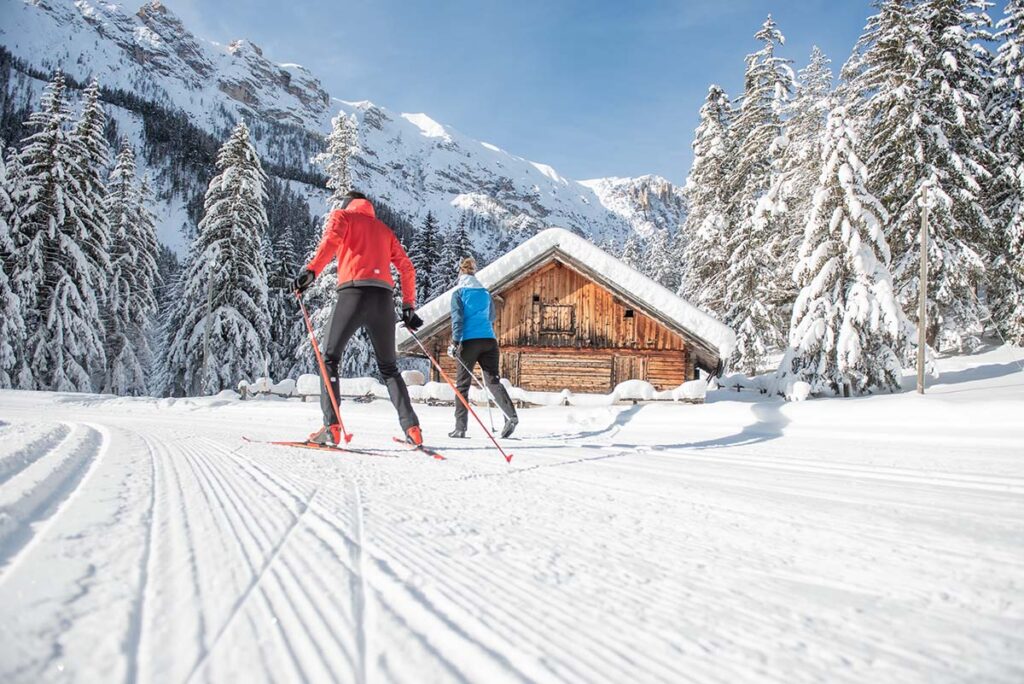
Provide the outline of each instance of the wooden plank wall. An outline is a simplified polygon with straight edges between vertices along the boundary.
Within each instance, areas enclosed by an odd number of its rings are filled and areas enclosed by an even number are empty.
[[[504,301],[499,313],[497,324],[500,344],[503,348],[517,346],[583,347],[593,349],[623,349],[684,350],[687,346],[682,338],[657,321],[635,310],[632,318],[626,318],[626,305],[601,286],[572,269],[554,261],[500,294]],[[544,316],[546,306],[570,306],[574,308],[575,329],[572,334],[551,334],[543,332],[544,319],[564,321],[569,317],[564,310]]]
[[[693,355],[682,338],[657,321],[635,310],[631,318],[626,316],[627,306],[604,288],[567,266],[553,262],[499,294],[503,300],[495,326],[501,349],[501,375],[517,386],[534,391],[559,391],[566,388],[579,392],[608,393],[617,383],[630,379],[645,379],[660,390],[673,388],[694,376]],[[456,374],[456,362],[445,354],[450,338],[450,329],[446,329],[427,342],[453,381]],[[435,370],[432,379],[441,380]]]

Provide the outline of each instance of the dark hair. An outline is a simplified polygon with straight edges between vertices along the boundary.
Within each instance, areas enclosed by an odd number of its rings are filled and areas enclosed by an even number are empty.
[[[369,201],[369,198],[361,192],[350,190],[344,195],[339,208],[343,210],[347,208],[352,201],[359,199]]]

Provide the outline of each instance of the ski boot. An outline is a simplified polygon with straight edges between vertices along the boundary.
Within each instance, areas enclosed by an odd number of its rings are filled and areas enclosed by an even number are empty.
[[[501,435],[502,438],[507,438],[511,436],[515,429],[518,424],[518,416],[513,416],[513,417],[506,419]]]
[[[324,446],[338,446],[341,442],[340,427],[337,423],[330,426],[325,426],[313,433],[307,438],[307,442]]]
[[[462,439],[466,438],[466,430],[457,428],[447,434],[449,437]]]
[[[405,430],[406,438],[406,442],[415,446],[423,446],[423,441],[422,432],[419,426],[411,426]]]

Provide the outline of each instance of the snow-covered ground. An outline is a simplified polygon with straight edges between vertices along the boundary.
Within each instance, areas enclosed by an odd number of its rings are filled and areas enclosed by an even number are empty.
[[[446,452],[445,463],[400,449],[389,440],[397,429],[390,404],[345,403],[342,410],[358,445],[383,455],[338,455],[244,443],[241,438],[301,437],[319,421],[316,406],[293,401],[135,400],[79,395],[0,391],[0,681],[359,681],[587,682],[774,681],[879,682],[1024,681],[1024,376],[1005,347],[981,355],[939,362],[944,374],[928,392],[787,404],[755,394],[717,391],[704,406],[672,404],[523,410],[511,465],[487,448],[486,438],[450,441],[451,408],[418,406],[428,439]]]

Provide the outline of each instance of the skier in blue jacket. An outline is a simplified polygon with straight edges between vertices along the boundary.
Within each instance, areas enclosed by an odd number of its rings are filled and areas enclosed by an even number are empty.
[[[517,413],[507,392],[499,380],[499,349],[493,326],[495,311],[491,295],[475,276],[476,262],[471,256],[461,260],[459,280],[451,301],[452,344],[449,348],[449,354],[460,361],[456,382],[458,391],[466,397],[472,380],[471,373],[478,362],[483,372],[485,385],[506,417],[501,437],[509,437],[518,425]],[[455,428],[448,436],[457,438],[466,438],[468,415],[467,408],[460,402],[455,402]]]

